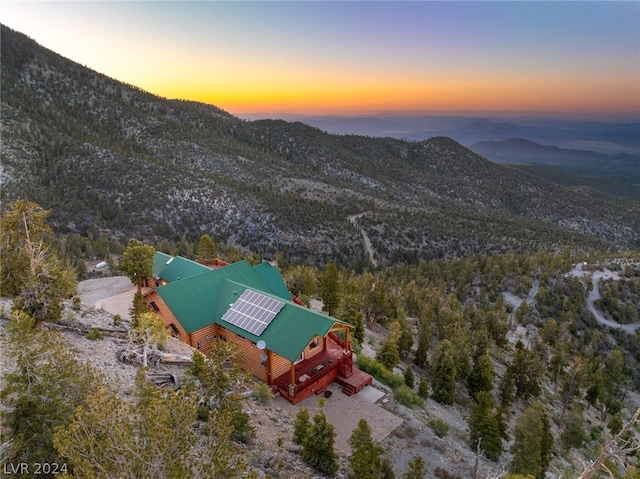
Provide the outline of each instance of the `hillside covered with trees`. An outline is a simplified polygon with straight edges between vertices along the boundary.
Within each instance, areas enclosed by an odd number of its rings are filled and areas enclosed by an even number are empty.
[[[562,187],[541,177],[511,167],[494,164],[445,137],[416,142],[351,135],[332,135],[304,124],[272,120],[244,121],[210,105],[160,98],[87,69],[40,46],[22,34],[2,26],[1,105],[3,202],[24,198],[51,210],[54,232],[84,236],[100,234],[125,246],[130,236],[153,242],[194,243],[204,232],[216,241],[249,251],[274,252],[320,266],[331,259],[361,268],[368,262],[359,226],[368,234],[379,264],[481,255],[557,249],[558,245],[570,244],[575,248],[638,248],[640,225],[639,202],[606,195],[594,189]],[[347,218],[359,214],[357,225]]]
[[[352,433],[350,457],[332,456],[335,424],[328,423],[321,410],[312,419],[301,411],[286,440],[298,444],[298,451],[281,455],[294,469],[308,467],[327,477],[344,474],[354,477],[373,468],[385,477],[500,477],[500,471],[535,477],[577,477],[590,462],[630,479],[638,475],[638,422],[640,327],[629,331],[604,327],[590,314],[588,297],[595,271],[616,271],[623,294],[612,295],[613,286],[603,283],[603,299],[597,304],[617,302],[617,310],[632,311],[634,286],[640,278],[640,257],[636,254],[609,259],[603,254],[577,255],[568,248],[554,253],[510,253],[406,264],[363,273],[329,262],[324,268],[282,261],[281,268],[290,290],[306,301],[320,300],[327,312],[353,324],[359,365],[392,392],[393,400],[387,407],[404,418],[402,425],[380,445],[370,440],[365,422]],[[34,203],[18,202],[7,205],[2,218],[2,285],[14,285],[3,295],[13,297],[12,311],[2,311],[7,327],[2,339],[13,366],[3,376],[3,455],[9,464],[46,461],[65,464],[71,477],[139,477],[149,461],[156,465],[148,477],[203,477],[213,471],[221,477],[242,477],[246,473],[290,477],[291,470],[267,467],[260,454],[246,455],[260,426],[239,405],[253,387],[239,370],[221,366],[237,354],[222,342],[209,351],[210,361],[203,363],[195,352],[192,365],[181,381],[186,386],[173,393],[148,384],[142,366],[136,384],[119,391],[91,361],[80,365],[73,352],[47,325],[66,324],[78,313],[66,310],[64,296],[75,294],[75,274],[70,262],[61,259],[60,240],[51,236],[47,212]],[[124,325],[131,343],[161,348],[163,334],[155,335],[153,314],[137,312],[132,304],[133,320]],[[241,254],[204,236],[190,248],[193,258],[214,255],[230,261]],[[132,240],[122,256],[154,248]],[[199,407],[202,396],[215,402],[214,413]],[[269,402],[269,391],[254,391],[252,400]],[[99,334],[89,331],[86,338],[103,341]],[[579,262],[583,276],[571,274]],[[85,432],[103,429],[107,432],[98,436]],[[121,269],[132,271],[123,259]]]

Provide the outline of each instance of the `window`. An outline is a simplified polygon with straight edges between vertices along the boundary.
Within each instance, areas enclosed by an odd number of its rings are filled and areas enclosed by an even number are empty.
[[[318,346],[319,344],[319,337],[316,336],[309,345],[309,348],[312,349]]]
[[[170,323],[170,325],[169,325],[172,331],[172,336],[177,338],[178,337],[180,333],[175,324],[174,323]]]
[[[303,351],[294,363],[295,364],[297,364],[303,361],[304,359],[304,351]]]
[[[151,301],[150,304],[153,310],[157,313],[159,313],[159,309],[157,305],[154,301]]]

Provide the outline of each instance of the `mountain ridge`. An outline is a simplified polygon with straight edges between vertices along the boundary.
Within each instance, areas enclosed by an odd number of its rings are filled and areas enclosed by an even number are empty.
[[[24,196],[50,210],[58,231],[85,234],[96,228],[121,239],[131,236],[153,241],[178,241],[183,234],[195,238],[206,232],[217,240],[255,251],[284,251],[292,257],[321,264],[326,258],[367,262],[360,230],[348,221],[348,215],[369,212],[361,220],[383,265],[400,251],[411,250],[416,259],[492,253],[521,248],[555,248],[560,243],[637,248],[640,215],[626,204],[603,194],[593,198],[508,166],[496,165],[449,138],[437,137],[418,142],[351,135],[335,135],[303,123],[278,120],[245,121],[211,105],[161,98],[87,69],[40,46],[23,35],[2,26],[2,202]],[[494,237],[484,228],[505,224],[501,237]],[[408,237],[420,235],[407,246]]]
[[[470,146],[471,150],[492,160],[507,163],[523,163],[527,162],[550,165],[569,166],[570,162],[580,162],[589,166],[600,166],[606,164],[618,164],[621,168],[621,173],[626,172],[635,177],[640,174],[640,156],[626,153],[606,154],[589,150],[560,148],[554,145],[544,145],[522,138],[510,138],[502,141],[495,141],[491,140],[478,142]],[[543,155],[538,157],[533,155]]]
[[[576,148],[604,153],[626,152],[632,154],[640,154],[640,121],[632,119],[618,120],[581,120],[559,119],[540,117],[487,116],[469,115],[416,115],[382,114],[354,116],[328,115],[320,116],[282,114],[278,116],[291,121],[301,121],[331,133],[344,134],[359,134],[365,136],[386,136],[413,141],[419,141],[432,136],[448,136],[468,147],[480,141],[500,141],[513,137],[519,137],[543,144],[549,144],[564,148]]]
[[[476,143],[470,146],[471,150],[497,163],[542,167],[557,173],[556,178],[550,177],[554,182],[561,184],[575,183],[576,178],[582,178],[583,182],[610,194],[640,198],[640,156],[626,153],[599,153],[594,151],[578,149],[566,149],[551,145],[544,145],[521,138],[510,138],[502,141],[484,141]],[[569,179],[557,178],[568,174],[574,177]]]

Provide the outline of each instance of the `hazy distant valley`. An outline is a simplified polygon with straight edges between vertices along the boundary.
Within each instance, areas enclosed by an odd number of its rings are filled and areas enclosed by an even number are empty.
[[[640,154],[640,123],[637,119],[624,121],[584,120],[564,120],[523,116],[519,117],[446,116],[440,115],[410,115],[384,114],[364,116],[301,116],[281,114],[273,116],[293,121],[300,121],[332,133],[390,137],[417,141],[436,136],[446,136],[452,138],[465,146],[470,146],[480,141],[499,141],[511,138],[521,138],[538,143],[567,149],[588,150],[601,153],[617,153]]]

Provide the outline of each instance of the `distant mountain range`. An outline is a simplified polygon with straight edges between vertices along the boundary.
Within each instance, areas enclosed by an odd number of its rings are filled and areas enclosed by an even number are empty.
[[[207,232],[214,239],[258,252],[281,252],[284,256],[319,264],[330,258],[361,265],[369,264],[360,228],[365,228],[380,265],[436,258],[562,247],[640,248],[640,202],[609,195],[580,182],[565,187],[516,166],[495,164],[450,138],[439,136],[419,141],[328,133],[305,123],[276,120],[245,121],[211,105],[160,98],[86,68],[36,44],[30,38],[3,26],[1,30],[1,203],[23,197],[52,210],[53,225],[58,233],[106,234],[125,242],[130,236],[153,242],[192,240]],[[347,218],[362,214],[355,225]]]
[[[623,194],[640,198],[640,156],[625,153],[605,154],[587,150],[564,149],[554,146],[542,145],[520,138],[513,138],[503,141],[484,141],[476,143],[470,146],[471,150],[497,163],[520,164],[545,167],[569,175],[592,179],[600,187],[613,194]],[[624,190],[620,189],[620,183],[624,183]],[[612,190],[611,185],[616,185]]]
[[[390,137],[418,141],[437,136],[448,136],[468,147],[480,141],[501,141],[512,138],[522,138],[537,143],[571,149],[589,150],[604,153],[626,153],[640,155],[640,121],[590,121],[562,120],[542,118],[510,118],[506,119],[463,116],[420,115],[410,116],[382,114],[376,115],[352,117],[342,116],[316,116],[282,115],[285,119],[303,122],[331,133]]]

